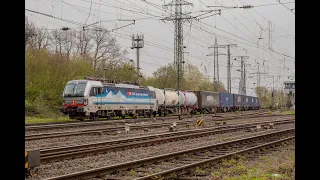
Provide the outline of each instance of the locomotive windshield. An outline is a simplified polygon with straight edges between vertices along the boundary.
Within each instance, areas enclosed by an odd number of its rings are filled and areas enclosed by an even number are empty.
[[[85,86],[86,88],[86,83],[74,83],[70,84],[67,84],[65,88],[64,95],[64,97],[82,97],[84,96]]]

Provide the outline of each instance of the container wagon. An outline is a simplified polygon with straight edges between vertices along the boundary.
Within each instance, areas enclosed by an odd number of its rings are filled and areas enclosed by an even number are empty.
[[[235,111],[239,110],[243,110],[244,105],[243,102],[243,95],[233,94],[233,107]]]
[[[198,99],[197,112],[199,112],[202,114],[206,112],[208,113],[212,113],[217,112],[220,106],[219,99],[219,94],[218,92],[200,91],[196,91],[197,99]],[[195,111],[194,113],[196,113]]]
[[[220,104],[220,112],[227,112],[232,110],[233,108],[233,103],[234,105],[233,98],[233,94],[221,92],[219,92]]]

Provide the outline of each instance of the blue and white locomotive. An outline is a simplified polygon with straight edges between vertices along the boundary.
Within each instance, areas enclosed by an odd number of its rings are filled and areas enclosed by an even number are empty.
[[[156,112],[158,108],[156,99],[155,98],[155,94],[152,87],[145,87],[132,84],[126,84],[106,83],[101,80],[98,81],[92,78],[85,78],[85,80],[74,80],[67,82],[63,94],[63,107],[61,110],[65,115],[69,115],[70,119],[77,119],[82,120],[88,116],[92,120],[96,120],[100,117],[110,119],[115,116],[122,116],[123,118],[127,115],[132,116],[138,115],[147,116],[151,116],[153,112]]]

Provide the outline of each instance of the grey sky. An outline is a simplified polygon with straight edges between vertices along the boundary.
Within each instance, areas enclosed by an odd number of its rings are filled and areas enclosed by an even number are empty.
[[[282,5],[276,5],[260,6],[257,5],[278,4],[278,0],[271,0],[267,1],[259,0],[188,0],[195,6],[183,6],[183,12],[193,12],[189,15],[196,16],[205,12],[199,12],[212,9],[205,6],[240,6],[247,5],[258,6],[251,9],[236,9],[222,10],[220,15],[212,16],[198,21],[194,20],[184,23],[184,43],[187,47],[185,57],[185,61],[196,65],[205,74],[213,78],[213,56],[206,56],[214,51],[208,47],[214,44],[215,36],[220,45],[231,43],[237,44],[238,48],[231,48],[231,54],[237,56],[246,54],[245,48],[250,59],[246,60],[248,73],[252,73],[257,72],[257,65],[255,61],[261,64],[260,70],[268,72],[268,75],[261,75],[261,85],[272,87],[273,80],[270,76],[274,75],[275,87],[281,88],[283,80],[288,80],[287,76],[294,76],[295,71],[294,67],[295,55],[295,14],[286,8],[293,9],[295,4],[286,2],[295,2],[289,0],[281,1],[286,7]],[[115,36],[122,47],[129,51],[128,59],[136,60],[135,50],[131,50],[131,35],[138,32],[144,34],[145,40],[145,44],[142,50],[140,59],[142,72],[149,76],[159,67],[173,61],[174,23],[169,21],[164,22],[159,19],[169,16],[173,11],[161,9],[161,5],[172,2],[168,0],[92,0],[92,4],[90,16],[88,17],[90,10],[90,0],[26,0],[26,8],[31,10],[49,14],[56,17],[77,22],[84,24],[91,24],[95,22],[109,30],[132,23],[129,21],[119,21],[116,19],[136,19],[135,25],[131,25],[114,31],[111,34]],[[80,26],[30,12],[26,11],[26,15],[37,25],[50,29],[54,29],[64,27],[75,28],[79,28]],[[233,65],[232,70],[232,93],[238,93],[238,85],[240,74],[237,70],[241,62],[232,60]],[[227,77],[227,56],[219,56],[219,63],[220,79],[226,87]],[[255,75],[247,74],[247,95],[254,95],[253,89],[257,80]],[[271,34],[272,38],[272,47],[275,52],[268,50],[269,26],[273,30]],[[257,43],[262,26],[263,31],[259,42],[260,48],[257,48]],[[226,49],[219,48],[219,52],[226,53]],[[282,53],[291,57],[287,57],[277,53]],[[280,75],[280,79],[276,78]]]

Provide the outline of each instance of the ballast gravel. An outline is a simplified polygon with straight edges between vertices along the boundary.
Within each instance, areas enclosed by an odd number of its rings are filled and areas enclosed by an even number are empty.
[[[161,144],[155,146],[143,147],[121,151],[111,152],[102,154],[92,155],[80,158],[76,158],[71,160],[65,160],[44,164],[37,168],[37,174],[30,178],[30,180],[43,179],[55,176],[63,175],[80,171],[111,165],[117,164],[149,157],[171,153],[177,151],[185,150],[202,146],[215,144],[226,141],[238,139],[260,134],[264,134],[280,130],[282,129],[293,128],[295,124],[286,124],[282,125],[277,125],[274,129],[264,130],[256,132],[248,132],[240,131],[203,137],[196,138],[177,141]]]
[[[148,132],[144,132],[144,129],[136,130],[132,130],[128,135],[123,131],[117,131],[105,133],[105,132],[89,134],[84,135],[70,136],[53,138],[49,138],[36,140],[31,140],[25,141],[25,147],[30,149],[39,148],[52,148],[66,146],[83,144],[88,143],[95,143],[123,138],[132,137],[136,137],[144,135],[149,135],[167,132],[169,131],[169,125],[159,128],[148,128]],[[224,121],[229,125],[240,124],[253,122],[266,121],[270,121],[286,119],[293,118],[286,116],[282,116],[278,117],[264,117],[244,119],[237,119],[228,121]],[[179,126],[179,121],[174,121],[178,123],[177,124],[178,131],[188,130],[217,126],[213,120],[209,117],[203,117],[203,127],[197,127],[195,124],[196,120],[193,122],[188,123],[189,126],[187,128],[187,124],[181,124]]]

